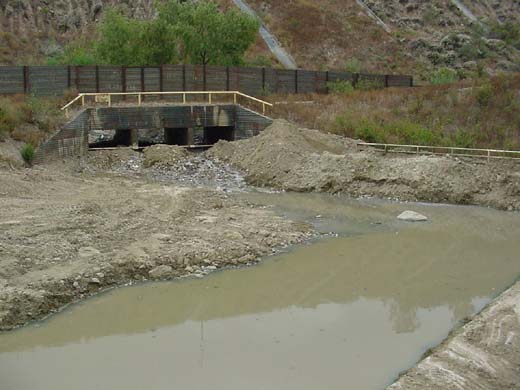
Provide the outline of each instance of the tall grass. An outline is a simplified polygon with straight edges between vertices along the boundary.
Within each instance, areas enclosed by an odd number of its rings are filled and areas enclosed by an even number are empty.
[[[520,75],[508,75],[488,79],[474,80],[410,89],[392,89],[364,91],[355,90],[346,94],[312,95],[306,96],[305,100],[313,100],[315,104],[297,104],[296,100],[302,101],[302,96],[294,97],[271,97],[275,101],[279,99],[288,100],[289,104],[275,105],[275,116],[290,119],[301,125],[372,142],[407,143],[427,145],[494,148],[520,150]],[[289,103],[294,99],[296,103]]]

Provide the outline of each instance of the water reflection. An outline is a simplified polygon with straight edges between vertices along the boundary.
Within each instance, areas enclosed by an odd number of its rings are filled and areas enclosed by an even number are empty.
[[[416,225],[396,223],[395,214],[403,205],[387,204],[354,206],[348,202],[341,208],[336,198],[316,204],[311,212],[324,214],[319,223],[324,228],[342,225],[347,235],[299,247],[253,268],[221,272],[202,280],[189,279],[171,283],[152,284],[117,290],[76,306],[37,327],[0,335],[0,384],[2,389],[46,389],[85,388],[140,389],[152,381],[154,390],[176,386],[189,389],[279,389],[354,388],[358,390],[382,388],[417,359],[428,348],[442,340],[456,322],[480,309],[492,297],[512,283],[520,272],[519,251],[520,222],[517,215],[476,208],[414,206],[431,217],[431,223]],[[288,198],[280,194],[278,206],[294,215],[302,212],[298,197]]]

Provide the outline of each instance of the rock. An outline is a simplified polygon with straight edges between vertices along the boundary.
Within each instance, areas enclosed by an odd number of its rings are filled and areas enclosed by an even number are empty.
[[[100,280],[97,278],[92,278],[90,281],[90,283],[95,284],[101,284]]]
[[[194,272],[194,268],[190,266],[188,266],[185,268],[185,272],[186,271],[190,273],[193,273]]]
[[[92,257],[100,254],[101,252],[95,248],[91,247],[81,247],[78,252],[79,256],[83,258]]]
[[[173,267],[166,265],[162,265],[152,269],[149,273],[149,275],[153,278],[163,278],[169,276],[170,276],[173,271]]]
[[[429,219],[425,216],[416,212],[412,211],[404,211],[404,212],[400,214],[397,218],[400,220],[410,222],[423,222],[428,220]]]

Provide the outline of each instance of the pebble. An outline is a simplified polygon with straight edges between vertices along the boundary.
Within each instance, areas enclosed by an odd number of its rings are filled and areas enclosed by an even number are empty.
[[[96,284],[101,284],[100,280],[97,278],[92,278],[91,281],[91,283]]]

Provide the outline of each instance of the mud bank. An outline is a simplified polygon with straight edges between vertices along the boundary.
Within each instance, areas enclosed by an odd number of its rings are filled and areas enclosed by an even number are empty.
[[[383,155],[373,150],[358,150],[355,141],[315,130],[301,129],[283,120],[278,120],[259,136],[250,139],[234,142],[221,141],[207,153],[210,158],[228,163],[245,172],[247,181],[253,185],[268,186],[290,191],[307,192],[314,191],[321,192],[344,193],[355,197],[370,196],[408,201],[420,201],[442,203],[483,205],[505,210],[520,210],[520,163],[511,161],[486,161],[438,156],[417,156]]]
[[[406,390],[425,389],[438,390],[511,389],[519,389],[520,379],[520,282],[517,282],[514,286],[505,292],[470,322],[456,332],[438,347],[433,350],[431,354],[401,377],[398,381],[388,388],[388,390]]]
[[[228,193],[214,189],[190,187],[110,174],[75,173],[62,167],[40,167],[30,170],[0,170],[0,299],[0,330],[6,330],[43,317],[74,301],[85,298],[107,288],[147,280],[169,279],[190,274],[201,276],[220,267],[255,263],[259,257],[271,253],[275,247],[281,247],[305,240],[312,234],[310,226],[286,220],[267,209],[254,206]]]

